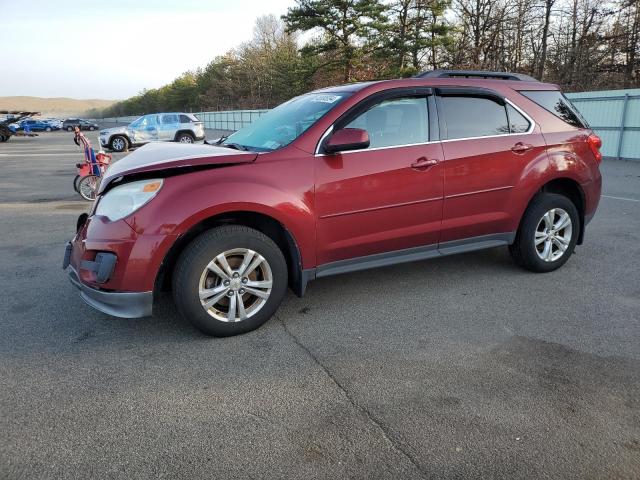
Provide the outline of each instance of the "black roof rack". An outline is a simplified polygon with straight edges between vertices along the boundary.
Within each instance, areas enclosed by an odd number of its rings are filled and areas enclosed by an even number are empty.
[[[414,76],[417,78],[453,78],[457,77],[468,78],[473,78],[496,79],[521,81],[536,82],[539,81],[530,76],[522,74],[506,72],[485,71],[467,70],[433,70],[420,73]]]

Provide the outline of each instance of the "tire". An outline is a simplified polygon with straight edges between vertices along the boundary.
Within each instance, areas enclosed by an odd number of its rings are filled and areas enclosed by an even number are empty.
[[[273,315],[281,303],[287,289],[288,277],[287,265],[282,252],[272,240],[261,232],[244,226],[226,225],[206,231],[193,240],[181,254],[175,267],[172,282],[174,300],[180,313],[202,332],[208,335],[223,337],[246,333],[259,327]],[[225,258],[231,270],[231,276],[219,259]],[[247,277],[240,274],[244,261],[249,262],[245,266]],[[261,292],[261,296],[254,295],[248,290]],[[241,304],[244,310],[245,318],[241,314]],[[209,292],[208,296],[201,297],[202,293]],[[232,311],[234,321],[229,321]]]
[[[81,178],[78,182],[78,186],[77,190],[81,197],[87,201],[91,201],[95,200],[96,195],[100,182],[100,177],[93,175],[88,175]]]
[[[128,147],[128,141],[125,136],[117,135],[110,139],[109,146],[110,149],[116,152],[121,152],[125,151]]]
[[[68,126],[67,128],[66,126],[66,129],[68,132],[72,132],[73,131],[73,127],[72,126]]]
[[[194,143],[194,136],[189,133],[179,133],[176,137],[176,142],[181,143]]]
[[[73,183],[74,190],[79,193],[80,193],[78,187],[79,182],[81,178],[81,176],[80,175],[76,175],[74,178]]]
[[[514,244],[509,247],[510,252],[516,263],[528,270],[541,273],[556,270],[566,263],[574,250],[580,233],[581,224],[577,208],[570,199],[562,195],[542,192],[535,196],[530,203],[522,219]],[[568,216],[569,223],[567,225],[565,215]],[[559,229],[564,223],[565,227]]]
[[[0,143],[1,143],[5,142],[9,140],[9,136],[6,136],[2,134],[0,134]]]

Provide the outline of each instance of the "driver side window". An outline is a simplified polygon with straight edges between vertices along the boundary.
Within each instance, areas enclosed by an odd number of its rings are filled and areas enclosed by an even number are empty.
[[[370,148],[408,145],[428,142],[428,110],[426,97],[408,97],[404,98],[396,98],[385,100],[366,111],[347,124],[344,128],[359,128],[367,131],[370,139]]]

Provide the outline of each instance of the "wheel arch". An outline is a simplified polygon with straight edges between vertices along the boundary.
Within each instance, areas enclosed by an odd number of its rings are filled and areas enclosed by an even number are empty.
[[[178,140],[179,135],[186,133],[189,134],[195,141],[196,136],[194,131],[187,129],[181,129],[177,131],[174,136],[174,142],[177,142]]]
[[[205,231],[225,224],[241,225],[256,229],[273,240],[283,253],[286,261],[289,275],[289,286],[297,296],[302,296],[306,288],[307,280],[303,273],[300,249],[292,233],[281,222],[266,214],[247,210],[236,210],[222,213],[209,217],[193,225],[173,243],[165,255],[156,278],[154,290],[158,291],[170,288],[172,275],[178,258],[183,250],[192,240]]]
[[[579,215],[580,223],[580,230],[577,243],[579,245],[583,243],[585,222],[585,195],[584,191],[580,185],[575,179],[565,176],[548,179],[543,185],[532,194],[527,203],[525,210],[527,209],[536,195],[543,192],[558,194],[567,197],[575,205]],[[524,210],[520,219],[520,224],[524,216]],[[518,228],[521,227],[519,223]]]
[[[131,147],[133,144],[128,134],[124,133],[115,133],[111,135],[110,134],[107,144],[111,149],[111,145],[113,138],[119,136],[125,138],[125,139],[127,143],[127,147]]]

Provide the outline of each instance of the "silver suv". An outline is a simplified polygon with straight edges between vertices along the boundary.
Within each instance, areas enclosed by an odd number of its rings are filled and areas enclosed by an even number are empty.
[[[184,113],[158,113],[145,115],[135,120],[127,126],[110,128],[100,131],[99,138],[101,146],[117,152],[123,151],[130,147],[137,146],[156,141],[170,141],[188,143],[204,139],[205,135],[203,123],[192,114]]]

